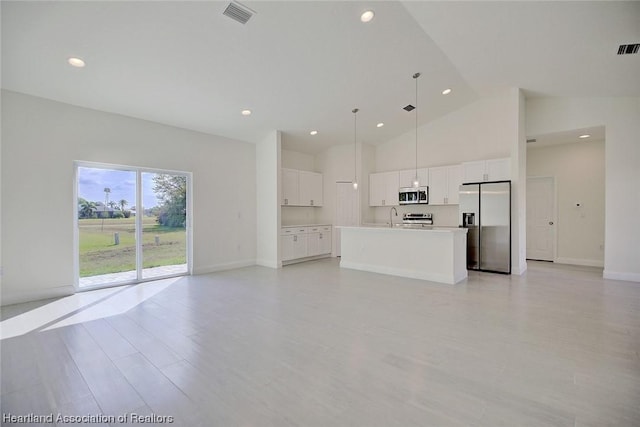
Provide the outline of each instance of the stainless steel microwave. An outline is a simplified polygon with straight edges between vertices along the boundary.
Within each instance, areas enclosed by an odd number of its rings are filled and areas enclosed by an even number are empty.
[[[399,189],[399,205],[420,204],[428,204],[428,189],[427,185],[422,187],[407,187]]]

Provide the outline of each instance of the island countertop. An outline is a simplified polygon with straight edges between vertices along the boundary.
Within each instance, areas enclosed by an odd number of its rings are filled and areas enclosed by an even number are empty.
[[[370,224],[371,225],[353,226],[336,226],[336,228],[345,229],[351,228],[360,229],[382,230],[395,231],[410,231],[414,232],[417,231],[440,232],[457,232],[466,234],[468,230],[466,228],[445,226],[430,226],[432,225],[424,226],[412,225],[394,224],[393,228],[386,224],[374,225]]]
[[[452,284],[457,283],[467,277],[466,260],[466,228],[450,227],[426,227],[380,226],[370,225],[357,227],[353,226],[338,226],[341,233],[341,267]]]

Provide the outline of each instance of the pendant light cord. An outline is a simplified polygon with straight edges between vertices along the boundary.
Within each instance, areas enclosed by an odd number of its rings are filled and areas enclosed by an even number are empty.
[[[414,183],[418,183],[419,186],[417,167],[418,163],[418,78],[420,77],[420,73],[416,73],[412,76],[415,80],[415,111],[416,109],[415,118],[415,179]]]
[[[354,184],[357,184],[357,114],[359,110],[360,109],[356,108],[351,111],[354,113]]]

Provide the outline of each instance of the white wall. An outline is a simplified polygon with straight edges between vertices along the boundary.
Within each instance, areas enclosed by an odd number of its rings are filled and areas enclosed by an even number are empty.
[[[331,147],[316,156],[316,165],[318,169],[323,175],[324,198],[323,203],[323,207],[319,209],[318,216],[319,222],[333,224],[336,208],[335,204],[336,198],[336,182],[351,182],[354,177],[354,149],[353,145],[340,145]],[[358,179],[359,184],[363,181],[359,173]],[[360,186],[358,192],[364,191]],[[358,152],[361,150],[359,146]]]
[[[257,258],[255,262],[259,265],[275,268],[281,267],[279,235],[281,222],[281,209],[280,205],[281,195],[281,132],[275,130],[256,146],[256,179],[255,184],[257,193],[256,232]]]
[[[2,102],[3,94],[0,90],[0,190],[2,187],[2,131],[1,133],[2,125]],[[3,265],[2,248],[2,244],[0,244],[0,304],[1,302],[1,295],[3,276]],[[3,240],[2,227],[2,198],[0,194],[0,242],[4,241]],[[0,55],[0,82],[2,82],[2,55]],[[0,46],[2,46],[2,32],[0,28]],[[1,12],[2,8],[0,5],[0,27],[2,21]]]
[[[336,206],[336,182],[352,182],[354,178],[354,154],[356,158],[357,166],[358,193],[361,201],[363,192],[368,192],[368,181],[365,185],[363,172],[362,161],[363,144],[359,143],[354,151],[354,144],[348,144],[330,147],[316,156],[316,167],[323,175],[324,197],[323,207],[319,209],[317,218],[319,223],[335,224]],[[334,228],[334,236],[332,240],[332,252],[336,255],[336,231]],[[372,148],[364,144],[364,151],[367,155],[371,155]],[[360,205],[362,208],[362,203],[360,200]]]
[[[418,134],[418,167],[429,167],[460,163],[466,161],[508,157],[511,153],[512,136],[506,119],[512,106],[510,102],[509,92],[504,92],[499,96],[481,99],[432,122],[419,127]],[[415,165],[415,129],[376,147],[376,171],[380,172],[392,170],[413,169]]]
[[[368,144],[362,144],[361,149],[360,164],[359,169],[360,206],[361,217],[360,220],[361,223],[373,223],[377,222],[375,217],[377,208],[371,207],[369,205],[369,174],[376,172],[376,147]]]
[[[303,153],[290,150],[282,149],[281,152],[281,162],[283,168],[287,168],[301,170],[311,171],[318,172],[315,168],[315,161],[314,156],[306,153]]]
[[[554,176],[557,193],[557,217],[556,222],[557,262],[583,265],[604,266],[605,217],[605,141],[583,141],[576,143],[534,148],[529,148],[527,156],[527,176]],[[582,205],[576,208],[578,202]]]
[[[87,109],[7,91],[2,92],[2,261],[4,272],[1,301],[5,304],[73,293],[73,221],[77,204],[73,201],[74,161],[79,160],[193,172],[193,266],[196,273],[254,264],[256,256],[256,166],[254,145],[118,115]]]
[[[526,158],[527,154],[526,143],[526,103],[524,94],[520,89],[512,88],[509,94],[510,107],[505,122],[510,136],[511,148],[511,187],[512,191],[511,218],[511,239],[512,243],[511,252],[512,274],[522,275],[527,270],[526,255]]]
[[[532,136],[602,125],[606,126],[605,137],[605,238],[604,277],[623,280],[640,281],[640,250],[637,245],[640,240],[640,222],[632,219],[640,210],[640,98],[634,96],[628,98],[534,98],[527,100],[527,134]]]

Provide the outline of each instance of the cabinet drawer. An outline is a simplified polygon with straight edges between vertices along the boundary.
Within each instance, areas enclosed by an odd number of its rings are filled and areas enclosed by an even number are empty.
[[[306,227],[283,227],[280,234],[282,235],[303,234],[307,234],[308,232],[308,228]]]

